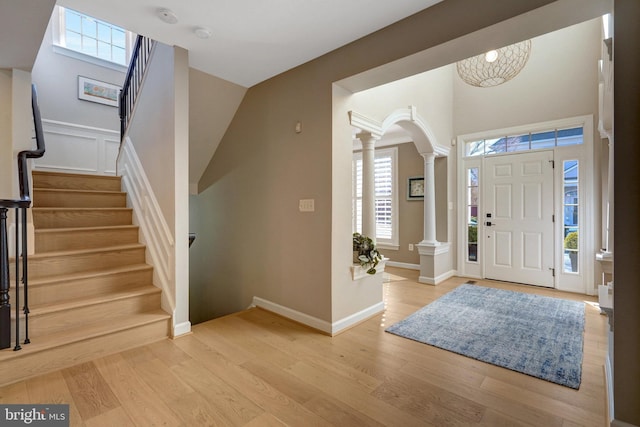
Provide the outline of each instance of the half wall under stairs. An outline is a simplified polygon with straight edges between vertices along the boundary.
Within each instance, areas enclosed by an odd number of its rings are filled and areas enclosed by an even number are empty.
[[[170,316],[160,308],[161,290],[152,284],[153,268],[145,263],[145,246],[138,242],[138,228],[132,224],[132,210],[126,207],[126,194],[121,191],[120,177],[57,173],[33,171],[33,219],[35,230],[35,254],[29,257],[29,337],[31,342],[18,351],[8,349],[0,351],[0,386],[155,341],[167,338],[170,332]],[[13,274],[16,268],[12,265],[10,270]]]

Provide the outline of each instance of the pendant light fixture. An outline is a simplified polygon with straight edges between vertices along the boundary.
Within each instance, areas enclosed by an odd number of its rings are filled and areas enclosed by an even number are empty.
[[[467,84],[478,87],[491,87],[499,85],[508,81],[515,77],[523,68],[528,60],[531,48],[531,41],[527,40],[484,53],[458,62],[457,67],[458,74]]]

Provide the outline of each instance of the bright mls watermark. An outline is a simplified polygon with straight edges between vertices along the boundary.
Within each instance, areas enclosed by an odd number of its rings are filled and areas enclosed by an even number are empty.
[[[56,427],[69,427],[69,404],[50,404],[28,405],[12,404],[10,405],[0,405],[0,426],[19,426]]]

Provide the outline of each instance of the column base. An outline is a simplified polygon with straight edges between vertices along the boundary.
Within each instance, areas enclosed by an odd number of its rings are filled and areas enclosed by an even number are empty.
[[[427,242],[423,241],[417,245],[420,256],[420,275],[418,281],[425,284],[436,285],[446,280],[454,275],[455,271],[451,268],[450,243],[446,242]]]

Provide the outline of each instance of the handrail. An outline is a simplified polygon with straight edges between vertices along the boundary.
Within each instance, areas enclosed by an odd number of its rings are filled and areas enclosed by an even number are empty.
[[[123,142],[137,99],[146,71],[146,66],[150,58],[152,48],[155,41],[142,35],[138,35],[135,43],[124,84],[119,96],[119,108],[120,122],[121,143]]]
[[[32,85],[32,108],[35,132],[36,150],[26,150],[18,153],[18,166],[19,180],[20,196],[21,200],[30,201],[29,180],[29,176],[27,166],[27,159],[41,158],[45,152],[44,134],[42,124],[41,115],[38,103],[37,92],[35,85]]]
[[[21,350],[19,342],[20,336],[19,306],[20,296],[20,263],[22,267],[22,279],[24,298],[23,310],[25,321],[25,344],[29,344],[28,327],[28,316],[29,312],[28,303],[27,222],[27,209],[31,204],[31,199],[29,187],[29,177],[27,160],[42,157],[45,151],[44,136],[35,85],[32,85],[32,107],[35,131],[36,150],[27,150],[19,152],[17,158],[20,199],[0,199],[0,350],[11,346],[11,325],[9,287],[10,282],[9,275],[9,262],[7,238],[7,210],[15,208],[15,228],[16,232],[15,247],[15,304],[16,308],[15,335],[16,343],[13,351]]]

